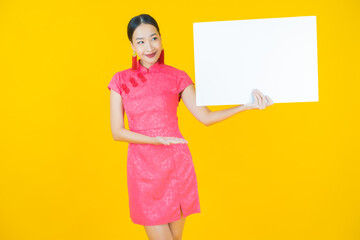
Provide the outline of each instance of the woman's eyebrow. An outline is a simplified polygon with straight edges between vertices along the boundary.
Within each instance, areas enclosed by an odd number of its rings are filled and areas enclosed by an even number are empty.
[[[152,33],[152,34],[151,33],[149,37],[153,36],[154,35],[156,35],[156,33]],[[136,40],[141,39],[143,39],[143,37],[140,37],[136,38]]]

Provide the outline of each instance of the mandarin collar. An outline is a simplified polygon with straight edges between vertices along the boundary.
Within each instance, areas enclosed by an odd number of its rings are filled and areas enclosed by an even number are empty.
[[[160,61],[158,61],[148,68],[147,68],[142,65],[141,66],[140,59],[138,59],[137,64],[137,71],[144,73],[155,72],[161,68],[161,64],[158,62]]]

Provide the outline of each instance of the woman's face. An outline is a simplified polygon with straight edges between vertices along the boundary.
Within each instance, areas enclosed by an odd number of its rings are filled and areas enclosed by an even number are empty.
[[[140,59],[141,64],[145,67],[148,68],[157,62],[160,56],[162,49],[162,40],[157,30],[152,24],[147,24],[141,23],[135,30],[133,34],[133,40],[132,38],[133,43],[130,42],[133,50],[135,51]]]

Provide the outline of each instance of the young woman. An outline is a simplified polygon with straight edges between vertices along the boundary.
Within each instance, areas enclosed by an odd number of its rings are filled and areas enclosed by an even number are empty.
[[[185,71],[175,68],[164,63],[164,51],[158,23],[150,15],[142,14],[131,19],[128,25],[128,36],[132,48],[134,52],[132,68],[117,72],[112,78],[108,86],[111,91],[110,95],[111,129],[114,140],[129,143],[127,157],[127,181],[129,198],[130,216],[133,223],[143,225],[150,240],[176,240],[181,239],[186,217],[191,214],[200,213],[200,209],[197,180],[190,150],[178,127],[177,108],[181,98],[185,105],[198,121],[208,126],[224,120],[242,111],[253,109],[263,109],[273,103],[271,99],[257,90],[253,91],[255,102],[218,111],[211,111],[205,106],[196,106],[196,99],[194,83]],[[128,115],[129,131],[124,126],[124,111]]]

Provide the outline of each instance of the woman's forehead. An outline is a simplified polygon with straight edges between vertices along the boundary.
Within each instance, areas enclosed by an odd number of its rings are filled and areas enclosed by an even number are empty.
[[[157,30],[153,25],[149,24],[141,24],[135,29],[134,33],[134,37],[138,38],[151,37],[158,34]]]

